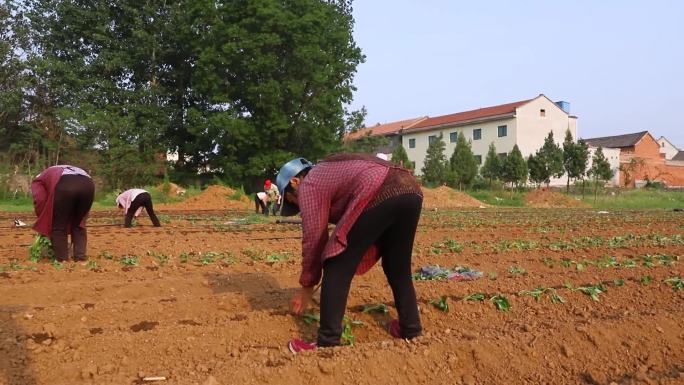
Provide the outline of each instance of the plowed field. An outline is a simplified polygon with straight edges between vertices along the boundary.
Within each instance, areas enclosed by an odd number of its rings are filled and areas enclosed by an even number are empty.
[[[316,326],[290,314],[287,304],[298,283],[301,228],[297,225],[244,222],[245,212],[160,210],[163,228],[150,227],[146,217],[130,230],[114,224],[123,220],[112,212],[94,212],[88,223],[89,263],[29,262],[27,245],[33,240],[34,231],[10,227],[12,215],[0,212],[0,334],[0,385],[77,384],[141,384],[148,377],[165,377],[161,384],[590,384],[684,384],[684,259],[684,215],[665,211],[628,211],[603,214],[581,209],[486,209],[423,213],[414,251],[414,267],[436,264],[450,268],[457,265],[483,271],[483,278],[471,281],[428,280],[415,281],[425,334],[413,341],[395,340],[385,331],[384,324],[396,315],[390,291],[379,266],[354,280],[348,303],[347,316],[364,324],[353,328],[355,345],[292,355],[285,346],[291,337],[315,338]],[[362,314],[361,306],[381,302],[389,305],[389,314]],[[510,311],[498,310],[491,297],[507,298]],[[446,295],[447,313],[429,303]],[[29,224],[34,220],[26,213],[21,218]]]

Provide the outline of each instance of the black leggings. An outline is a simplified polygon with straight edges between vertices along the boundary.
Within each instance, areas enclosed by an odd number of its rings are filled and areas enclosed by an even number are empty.
[[[70,229],[74,251],[73,256],[75,260],[84,260],[87,242],[87,233],[85,227],[80,227],[80,223],[88,213],[93,203],[95,186],[91,178],[80,175],[62,175],[56,186],[54,194],[52,228],[51,240],[55,254],[56,260],[64,261],[68,259],[68,242],[67,235]]]
[[[391,198],[361,214],[347,235],[347,248],[340,254],[324,261],[320,306],[321,310],[317,344],[322,347],[339,345],[342,331],[342,323],[351,282],[361,258],[373,243],[377,243],[382,260],[382,267],[392,291],[399,316],[402,338],[412,338],[418,336],[422,330],[411,273],[411,258],[415,234],[422,206],[422,198],[415,194],[406,194]]]
[[[262,214],[267,215],[268,215],[268,209],[265,203],[255,194],[255,212],[257,213],[259,212],[259,208],[261,208]]]
[[[140,207],[145,207],[148,215],[156,228],[161,226],[159,219],[155,215],[150,194],[146,192],[137,195],[131,203],[131,205],[126,213],[125,220],[125,227],[131,227],[131,223],[134,215]]]

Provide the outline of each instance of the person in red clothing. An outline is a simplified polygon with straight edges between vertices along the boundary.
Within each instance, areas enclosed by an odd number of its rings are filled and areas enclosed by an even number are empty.
[[[308,307],[315,287],[321,279],[320,324],[316,343],[307,343],[298,339],[290,341],[289,347],[292,352],[339,345],[347,299],[353,275],[366,273],[382,256],[382,267],[392,291],[399,317],[390,323],[390,332],[394,337],[411,338],[418,336],[422,331],[411,274],[411,255],[422,204],[422,192],[416,180],[407,170],[373,156],[362,154],[339,154],[328,157],[315,166],[302,158],[293,160],[282,166],[276,181],[283,198],[282,215],[293,215],[301,211],[303,235],[302,246],[302,270],[299,281],[301,288],[292,298],[291,305],[294,312],[299,315]],[[332,236],[328,234],[328,223],[336,224]]]
[[[95,187],[93,181],[85,171],[75,166],[63,165],[49,167],[42,172],[32,181],[31,188],[35,212],[38,218],[33,227],[37,232],[51,239],[55,256],[58,261],[66,261],[68,257],[68,234],[71,234],[73,249],[73,259],[78,262],[87,260],[86,253],[87,235],[85,225],[86,217],[93,203]]]

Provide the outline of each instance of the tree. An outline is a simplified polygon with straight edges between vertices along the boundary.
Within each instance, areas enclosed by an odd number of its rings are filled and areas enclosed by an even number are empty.
[[[554,138],[553,131],[550,131],[548,135],[545,139],[544,144],[537,152],[535,156],[542,166],[543,173],[539,176],[543,177],[548,186],[552,177],[560,178],[563,174],[563,152],[559,146],[555,143]]]
[[[391,159],[392,162],[401,166],[406,169],[411,170],[414,168],[413,163],[409,159],[406,150],[401,144],[393,151]]]
[[[564,160],[563,165],[566,173],[568,177],[566,191],[569,194],[570,179],[584,179],[585,173],[587,166],[589,154],[588,147],[584,141],[579,139],[578,143],[574,141],[570,130],[567,130],[563,146],[563,156]]]
[[[546,182],[545,172],[544,165],[540,162],[538,157],[537,157],[532,154],[530,154],[527,160],[527,165],[529,172],[529,177],[530,181],[534,183],[539,187],[542,183]]]
[[[603,153],[602,147],[598,147],[596,151],[593,156],[592,165],[588,172],[588,173],[594,180],[594,184],[595,202],[597,196],[598,182],[601,181],[605,182],[611,179],[614,175],[614,171],[610,168],[610,164],[605,157]]]
[[[503,181],[511,184],[512,188],[515,184],[516,187],[527,182],[528,171],[526,162],[521,153],[518,146],[516,144],[503,162],[501,176]]]
[[[443,140],[443,135],[440,133],[429,145],[427,151],[422,170],[422,178],[425,183],[429,185],[441,185],[446,181],[447,171],[447,162],[445,154],[445,143]]]
[[[458,135],[457,142],[449,163],[449,167],[453,185],[458,185],[460,191],[465,186],[469,186],[472,182],[477,174],[478,168],[477,162],[471,148],[471,144],[465,140],[464,135]]]
[[[480,171],[483,178],[489,179],[489,184],[491,189],[493,180],[500,178],[501,170],[501,165],[502,161],[496,151],[496,148],[493,142],[490,142],[489,149],[485,161]]]
[[[343,148],[348,151],[353,152],[359,152],[366,153],[375,154],[379,148],[383,147],[389,144],[389,138],[385,136],[381,135],[371,135],[371,132],[370,132],[357,139],[350,141],[345,144]]]

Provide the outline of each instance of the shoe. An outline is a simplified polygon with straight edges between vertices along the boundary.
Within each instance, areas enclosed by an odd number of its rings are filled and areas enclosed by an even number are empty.
[[[73,256],[73,260],[76,262],[83,262],[88,260],[88,257],[84,255],[82,256]]]
[[[288,346],[289,350],[294,354],[296,354],[305,351],[315,350],[318,348],[317,347],[316,343],[308,343],[300,339],[294,339],[290,341],[289,340]]]
[[[15,227],[23,227],[27,226],[26,223],[25,223],[19,219],[16,219],[15,217],[14,222]]]
[[[391,336],[395,338],[403,338],[401,335],[401,330],[399,322],[397,319],[393,319],[388,325],[388,330]]]

